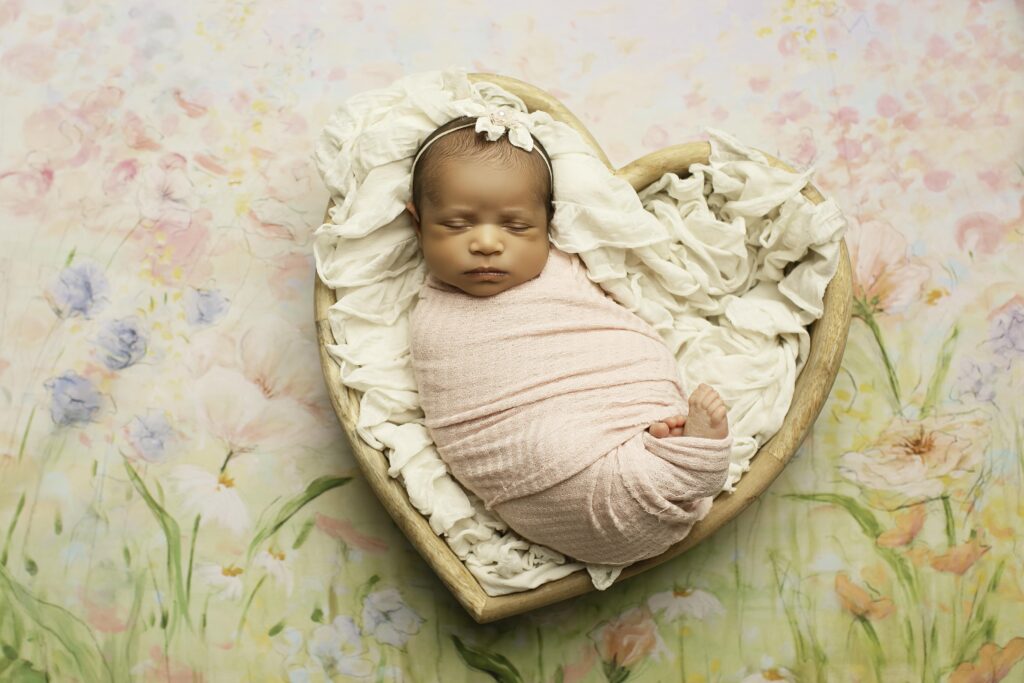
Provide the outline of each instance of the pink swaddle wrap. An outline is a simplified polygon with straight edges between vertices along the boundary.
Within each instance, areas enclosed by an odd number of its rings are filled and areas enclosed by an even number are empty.
[[[429,275],[411,315],[412,364],[428,431],[453,476],[521,536],[587,563],[627,564],[657,555],[686,536],[695,522],[704,517],[726,481],[732,438],[654,437],[646,430],[653,422],[689,412],[675,358],[654,328],[607,296],[599,286],[589,280],[578,256],[552,248],[540,276],[490,297],[474,297]]]

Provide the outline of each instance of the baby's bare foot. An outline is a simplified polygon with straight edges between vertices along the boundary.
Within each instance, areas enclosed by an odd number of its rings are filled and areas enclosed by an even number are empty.
[[[687,419],[681,415],[676,415],[665,420],[652,423],[648,431],[657,438],[664,438],[668,436],[679,436],[683,435],[683,426]]]
[[[727,408],[718,393],[707,384],[700,384],[689,398],[689,414],[686,419],[682,432],[684,436],[700,437],[714,439],[721,439],[728,435]]]

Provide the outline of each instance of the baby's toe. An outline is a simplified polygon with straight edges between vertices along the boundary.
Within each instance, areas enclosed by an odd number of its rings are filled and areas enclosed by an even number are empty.
[[[652,423],[649,429],[650,434],[657,438],[663,438],[669,435],[670,431],[669,426],[664,422],[660,421]]]

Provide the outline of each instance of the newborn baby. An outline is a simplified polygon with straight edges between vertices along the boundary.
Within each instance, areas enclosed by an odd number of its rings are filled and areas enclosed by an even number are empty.
[[[412,200],[407,204],[429,274],[410,317],[412,365],[429,434],[452,474],[520,535],[583,562],[621,565],[656,556],[686,536],[726,483],[731,444],[725,404],[714,390],[703,383],[686,399],[675,359],[655,329],[616,302],[588,277],[579,257],[550,246],[547,230],[553,213],[553,179],[546,151],[533,137],[530,151],[503,135],[493,142],[474,129],[475,118],[463,117],[442,126],[425,139],[414,162]]]

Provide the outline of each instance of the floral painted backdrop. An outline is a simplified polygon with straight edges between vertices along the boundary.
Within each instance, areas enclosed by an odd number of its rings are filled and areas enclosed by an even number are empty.
[[[571,3],[269,2],[130,2],[1,0],[0,13],[0,680],[31,681],[626,681],[1024,681],[1024,283],[1024,5],[1018,0],[875,2],[869,0],[718,3]],[[355,92],[385,85],[402,74],[450,65],[515,76],[551,91],[581,117],[617,164],[718,127],[799,166],[815,165],[817,184],[848,210],[856,286],[855,314],[844,365],[811,437],[767,495],[699,549],[609,590],[484,627],[473,624],[394,527],[359,474],[322,388],[312,320],[312,233],[328,198],[311,162],[312,143],[333,107]]]

